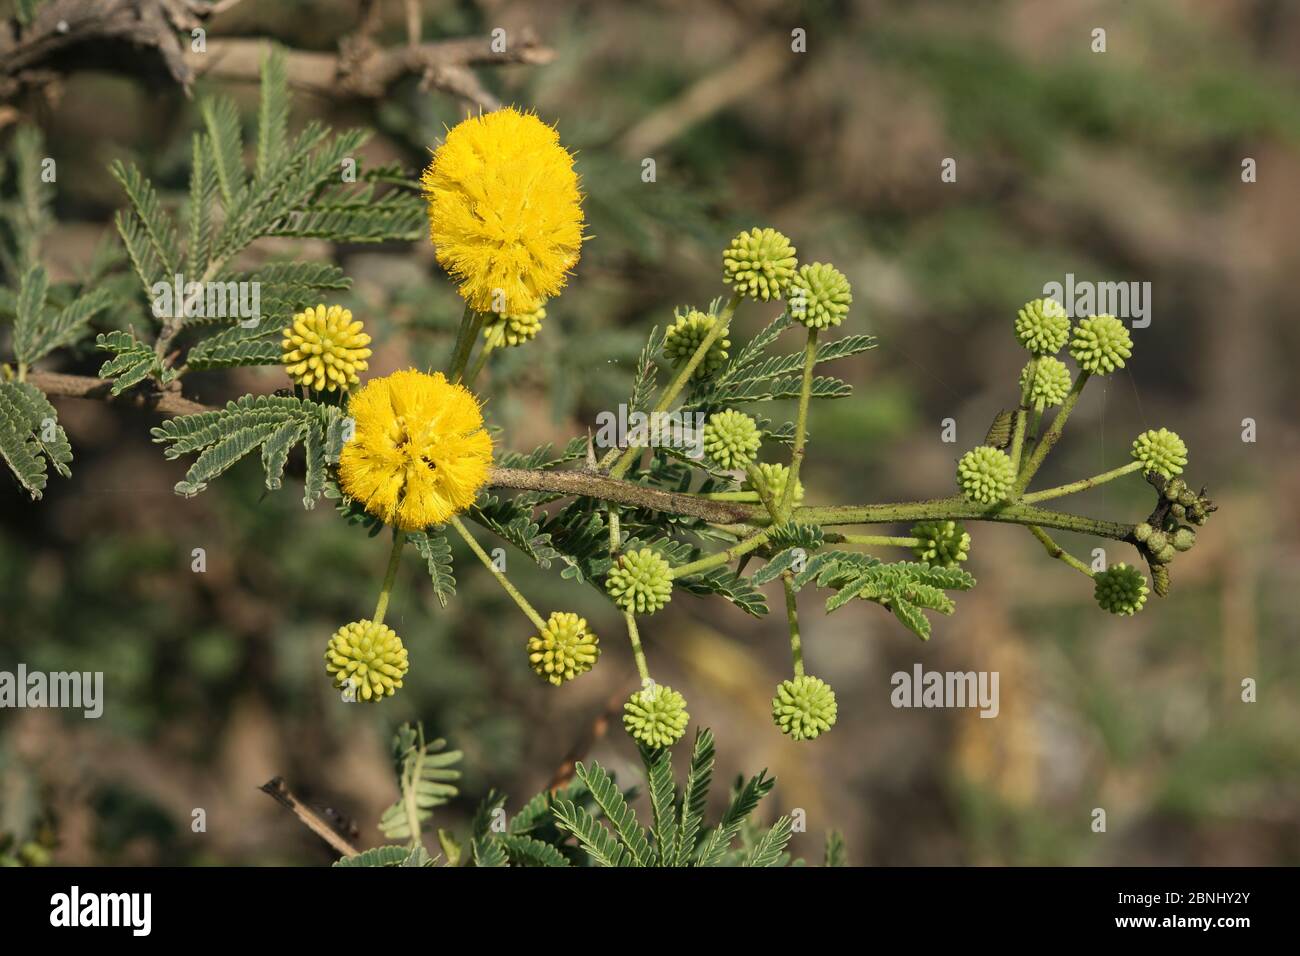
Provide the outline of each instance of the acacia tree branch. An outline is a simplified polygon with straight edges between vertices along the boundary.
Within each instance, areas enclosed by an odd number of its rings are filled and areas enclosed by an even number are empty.
[[[357,856],[361,851],[342,836],[318,813],[305,805],[291,792],[283,779],[276,776],[259,788],[295,815],[298,820],[336,851],[345,857]]]
[[[1096,519],[1043,508],[1021,502],[986,505],[955,496],[921,501],[794,508],[790,521],[821,526],[903,523],[925,520],[972,520],[1024,525],[1078,532],[1133,543],[1134,524]],[[695,495],[666,491],[584,469],[554,471],[496,467],[490,471],[488,484],[495,488],[555,493],[568,496],[587,497],[615,504],[698,518],[711,524],[759,527],[770,523],[771,517],[761,504],[713,500]],[[83,398],[108,398],[111,383],[100,378],[29,370],[26,380],[50,395]],[[121,399],[171,415],[184,415],[216,409],[183,397],[178,391],[151,392],[135,388]]]
[[[143,389],[132,389],[115,398],[110,394],[113,381],[89,376],[73,375],[37,370],[28,370],[25,380],[49,396],[70,397],[88,399],[113,399],[140,407],[151,408],[168,415],[186,415],[216,410],[215,408],[186,398],[178,391],[158,391],[150,392]]]
[[[200,76],[239,82],[257,82],[270,39],[206,37],[203,52],[192,49],[189,36],[223,5],[196,0],[46,0],[31,23],[23,27],[16,19],[0,20],[0,98],[10,98],[26,90],[57,83],[65,74],[89,67],[136,73],[149,70],[158,62],[149,57],[125,56],[112,49],[113,41],[156,52],[166,73],[189,95],[194,80]],[[554,58],[554,52],[526,30],[505,37],[505,49],[497,51],[487,35],[380,48],[364,32],[343,39],[338,53],[286,50],[286,70],[289,83],[295,88],[331,98],[379,99],[405,77],[419,77],[423,89],[435,88],[465,98],[489,110],[500,105],[469,68],[510,64],[545,64]]]

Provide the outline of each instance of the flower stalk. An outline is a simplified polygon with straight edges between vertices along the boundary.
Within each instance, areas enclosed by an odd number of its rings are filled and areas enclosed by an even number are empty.
[[[526,616],[540,632],[546,628],[546,622],[502,571],[497,568],[490,557],[479,544],[458,516],[453,516],[449,521],[474,553]]]
[[[788,520],[792,509],[801,465],[805,452],[807,422],[814,368],[816,364],[818,328],[809,327],[804,351],[803,372],[797,413],[795,434],[789,474],[778,508],[782,522]]]
[[[1023,495],[1019,500],[1026,504],[1059,497],[1090,489],[1122,476],[1135,472],[1143,467],[1143,461],[1132,461],[1127,464],[1097,475],[1066,484]]]
[[[1078,401],[1082,391],[1091,375],[1086,369],[1080,371],[1060,409],[1036,446],[1033,453],[1021,468],[1011,495],[1013,500],[1019,498],[1062,434],[1065,424]]]
[[[400,562],[401,553],[406,537],[405,532],[398,528],[393,528],[393,542],[385,575],[374,613],[371,619],[375,624],[382,624],[384,620]]]

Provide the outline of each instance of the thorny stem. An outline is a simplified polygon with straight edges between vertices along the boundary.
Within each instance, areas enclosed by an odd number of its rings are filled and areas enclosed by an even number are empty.
[[[1092,570],[1083,562],[1068,552],[1054,541],[1043,529],[1035,525],[1028,525],[1028,530],[1042,543],[1048,554],[1052,557],[1062,561],[1090,578],[1094,576]]]
[[[1094,476],[1056,487],[1045,489],[1022,496],[1020,500],[1027,504],[1042,500],[1046,500],[1071,494],[1089,489],[1140,469],[1144,464],[1140,461],[1133,461],[1127,464]]]
[[[509,580],[504,573],[497,569],[492,560],[475,539],[458,516],[452,515],[450,522],[467,544],[502,587],[539,631],[545,629],[546,623],[532,606]]]
[[[624,615],[630,643],[638,672],[643,685],[651,679],[644,652],[642,647],[634,614],[630,611],[625,610]]]
[[[793,584],[793,574],[788,570],[782,573],[782,580],[785,598],[788,625],[790,633],[790,644],[792,656],[794,676],[799,677],[804,675],[802,648],[797,616],[796,593]]]
[[[727,332],[732,318],[742,299],[740,293],[733,293],[717,317],[713,327],[701,342],[689,360],[680,369],[661,395],[651,414],[666,412],[685,387],[693,374],[717,339]],[[626,473],[642,450],[639,446],[629,446],[622,453],[608,473],[612,478],[620,478]],[[617,449],[611,449],[601,464],[605,464],[617,453]]]
[[[400,561],[401,552],[406,536],[404,531],[394,528],[393,535],[393,543],[385,576],[372,620],[376,624],[383,624]]]
[[[788,477],[781,500],[778,506],[782,522],[788,520],[792,509],[802,461],[805,453],[806,430],[814,368],[816,364],[818,330],[814,327],[809,327],[804,353],[803,372],[798,407],[794,443]]]
[[[1081,370],[1064,402],[1032,454],[1021,470],[1011,495],[1013,500],[1021,495],[1061,435],[1066,422],[1075,406],[1091,374]]]

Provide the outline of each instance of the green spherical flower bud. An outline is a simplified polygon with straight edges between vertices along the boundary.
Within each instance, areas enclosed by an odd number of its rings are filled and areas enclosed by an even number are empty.
[[[703,445],[706,455],[718,466],[725,469],[744,468],[752,461],[761,444],[761,433],[753,418],[743,413],[733,410],[728,410],[711,415],[703,430]]]
[[[797,276],[790,284],[787,294],[790,316],[797,321],[810,328],[824,329],[838,326],[848,314],[852,298],[851,286],[846,277],[831,264],[814,263],[800,268]]]
[[[1179,501],[1181,497],[1189,492],[1185,480],[1179,478],[1175,478],[1166,484],[1163,494],[1166,499],[1170,501]]]
[[[1180,527],[1174,533],[1172,537],[1171,544],[1177,551],[1184,552],[1190,550],[1194,545],[1196,538],[1196,533],[1193,529],[1186,527]]]
[[[1175,503],[1170,506],[1170,514],[1175,518],[1181,520],[1185,519],[1187,515],[1187,507],[1179,503]]]
[[[1110,315],[1100,315],[1082,319],[1075,328],[1070,345],[1070,352],[1081,369],[1093,374],[1104,375],[1124,366],[1125,360],[1131,356],[1132,343],[1130,333],[1121,321]]]
[[[362,620],[342,626],[331,638],[324,656],[327,671],[339,689],[351,689],[356,700],[377,702],[403,686],[403,678],[408,669],[408,654],[399,636],[388,626],[368,620]]]
[[[623,724],[627,733],[640,743],[652,749],[658,749],[671,746],[683,736],[689,720],[685,698],[679,693],[666,686],[653,684],[647,688],[633,693],[624,706]]]
[[[1069,336],[1070,320],[1063,306],[1053,298],[1033,299],[1018,311],[1015,323],[1015,333],[1020,344],[1033,354],[1043,356],[1055,354],[1064,346]]]
[[[816,677],[805,675],[781,682],[772,701],[773,720],[781,731],[796,740],[813,739],[834,726],[837,716],[837,704],[835,695],[830,685]]]
[[[919,544],[912,549],[918,560],[934,565],[945,567],[954,567],[968,558],[971,538],[956,521],[925,521],[918,523],[911,528],[910,535],[919,539]]]
[[[786,236],[771,228],[760,229],[756,227],[735,237],[723,254],[724,281],[738,293],[762,301],[782,298],[795,274],[797,262],[795,250]]]
[[[1139,542],[1146,542],[1154,530],[1150,524],[1145,521],[1135,526],[1134,533],[1135,539]]]
[[[1156,530],[1152,530],[1145,542],[1148,550],[1153,554],[1158,552],[1165,548],[1168,543],[1168,536],[1164,531]]]
[[[656,612],[670,601],[672,588],[671,567],[668,561],[657,552],[648,548],[624,553],[609,572],[606,582],[606,589],[616,604],[626,610],[636,613],[648,614]]]
[[[785,489],[789,476],[789,466],[777,463],[758,463],[757,468],[774,501],[779,503],[783,500]],[[804,497],[804,489],[801,481],[797,479],[793,495],[793,504],[797,506],[801,503]]]
[[[1020,386],[1022,390],[1027,389],[1027,396],[1031,406],[1041,402],[1045,408],[1061,404],[1069,393],[1072,383],[1071,377],[1068,367],[1060,360],[1051,356],[1043,356],[1027,364],[1022,370],[1020,377]]]
[[[1172,478],[1181,472],[1188,461],[1186,445],[1177,434],[1164,428],[1158,430],[1149,430],[1139,435],[1132,445],[1132,457],[1143,464],[1143,473],[1157,472],[1167,478]]]
[[[1173,560],[1177,552],[1173,544],[1169,543],[1159,550],[1153,557],[1154,561],[1161,564],[1167,564]]]
[[[553,612],[539,635],[530,638],[527,645],[530,665],[539,676],[557,686],[590,670],[599,658],[599,638],[588,629],[586,620],[571,612]]]
[[[677,311],[675,324],[667,329],[663,347],[664,354],[675,366],[687,363],[718,322],[717,317],[693,310],[684,313]],[[725,330],[711,345],[693,372],[692,378],[701,378],[714,372],[726,362],[731,343]]]
[[[1132,615],[1142,608],[1146,600],[1148,590],[1145,579],[1140,571],[1123,563],[1117,563],[1106,570],[1099,572],[1094,576],[1095,588],[1095,598],[1100,606],[1108,612],[1121,615]]]
[[[1001,450],[988,446],[980,446],[969,451],[959,460],[957,470],[958,483],[966,499],[979,503],[993,504],[1005,499],[1012,489],[1016,477],[1015,468],[1009,456]]]

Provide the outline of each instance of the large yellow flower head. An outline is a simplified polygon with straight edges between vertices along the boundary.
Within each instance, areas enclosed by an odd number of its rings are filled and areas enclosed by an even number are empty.
[[[361,502],[369,513],[402,530],[413,531],[441,523],[472,505],[480,488],[486,483],[492,458],[492,440],[484,429],[477,398],[463,386],[449,383],[442,373],[430,375],[412,369],[370,380],[351,397],[348,410],[355,426],[353,439],[344,445],[339,462],[339,477],[344,492]]]
[[[429,208],[430,233],[439,263],[460,282],[459,293],[477,312],[516,315],[536,309],[540,301],[560,293],[568,272],[578,262],[584,222],[578,180],[571,155],[560,143],[557,131],[534,115],[507,108],[463,120],[450,131],[421,178]]]

